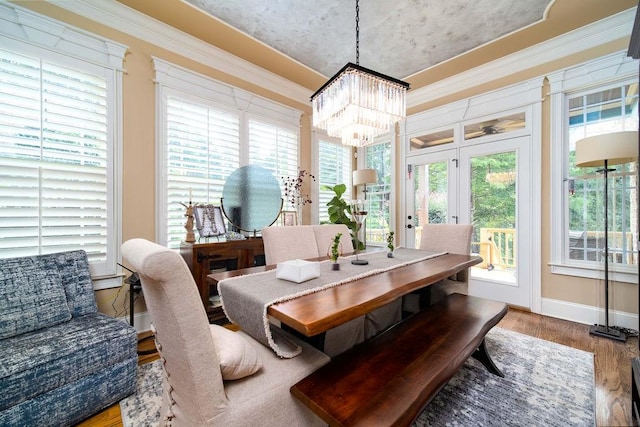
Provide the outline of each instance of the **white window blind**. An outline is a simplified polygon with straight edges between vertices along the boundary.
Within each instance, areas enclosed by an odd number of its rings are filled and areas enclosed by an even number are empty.
[[[283,179],[290,178],[296,178],[298,175],[298,134],[296,129],[253,118],[248,119],[249,135],[249,163],[261,166],[271,171],[280,183],[283,191]]]
[[[272,171],[276,177],[295,174],[298,164],[298,130],[301,112],[276,103],[236,87],[231,86],[179,66],[154,57],[153,62],[155,68],[157,113],[156,120],[157,149],[158,157],[157,169],[156,228],[157,242],[177,249],[185,238],[185,208],[181,203],[188,203],[190,194],[193,203],[208,203],[219,205],[226,179],[238,168],[250,164],[258,164]]]
[[[231,112],[208,105],[169,97],[167,101],[167,153],[166,157],[167,185],[167,227],[168,247],[178,248],[185,235],[185,208],[182,203],[188,204],[190,196],[193,203],[210,203],[219,205],[224,184],[228,176],[239,167],[240,152],[240,120],[238,112]]]
[[[343,195],[343,199],[348,202],[352,199],[351,191],[352,187],[352,148],[335,142],[325,140],[321,138],[318,145],[318,166],[319,174],[318,178],[319,192],[319,203],[318,207],[320,223],[329,223],[329,218],[327,204],[336,194],[332,191],[326,187],[333,187],[338,184],[345,184],[347,189]]]
[[[0,49],[0,257],[35,255],[82,248],[88,253],[91,262],[105,261],[109,247],[108,218],[110,214],[110,200],[108,174],[109,147],[107,109],[107,82],[105,78],[37,59]]]

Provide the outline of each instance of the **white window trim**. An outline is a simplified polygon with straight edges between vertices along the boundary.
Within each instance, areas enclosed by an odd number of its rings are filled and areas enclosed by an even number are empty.
[[[113,237],[107,248],[107,257],[104,270],[98,271],[90,265],[95,290],[118,287],[122,286],[122,275],[118,273],[117,262],[121,260],[119,249],[122,241],[122,205],[121,201],[122,189],[122,149],[123,135],[122,124],[123,62],[128,47],[124,45],[39,14],[11,3],[2,2],[0,6],[0,37],[4,48],[35,55],[44,59],[57,62],[62,54],[70,64],[77,61],[100,67],[105,71],[105,77],[108,81],[108,104],[113,107],[109,112],[108,121],[108,136],[114,145],[108,163],[109,187],[107,196],[113,199],[107,227]]]
[[[551,108],[551,157],[550,161],[551,171],[551,236],[563,236],[568,223],[567,214],[567,202],[564,196],[568,190],[567,172],[568,162],[564,142],[567,134],[565,119],[565,93],[597,87],[621,80],[638,78],[638,61],[627,57],[626,51],[620,51],[549,75]],[[587,263],[564,259],[564,237],[558,238],[551,237],[551,259],[549,263],[551,273],[596,279],[602,279],[604,272],[600,267],[592,263]],[[611,279],[618,282],[637,283],[637,266],[610,265]]]
[[[165,171],[166,157],[166,141],[167,137],[166,124],[167,107],[166,102],[167,96],[172,93],[180,93],[180,96],[204,99],[210,104],[214,103],[222,107],[240,112],[241,127],[240,132],[240,166],[248,165],[248,117],[254,117],[264,119],[296,130],[299,141],[301,111],[275,102],[239,88],[225,84],[214,79],[156,57],[152,57],[155,73],[156,95],[156,227],[155,233],[156,241],[162,244],[167,244],[167,232],[166,228],[167,208],[166,192],[167,178]]]

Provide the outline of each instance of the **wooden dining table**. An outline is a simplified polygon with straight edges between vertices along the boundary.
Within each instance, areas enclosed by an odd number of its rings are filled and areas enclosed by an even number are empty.
[[[322,336],[326,331],[381,307],[407,294],[435,283],[481,262],[482,258],[473,255],[446,254],[350,281],[346,283],[269,306],[266,313],[306,337]],[[271,265],[214,273],[206,276],[212,286],[223,280],[233,277],[275,269],[276,265]]]

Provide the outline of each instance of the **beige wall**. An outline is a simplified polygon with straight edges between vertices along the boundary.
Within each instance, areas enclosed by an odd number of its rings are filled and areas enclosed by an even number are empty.
[[[153,240],[155,235],[155,106],[154,73],[150,57],[155,56],[188,68],[207,76],[252,92],[303,111],[301,122],[301,168],[311,170],[311,144],[310,105],[297,103],[283,96],[263,89],[251,83],[208,67],[161,48],[132,37],[44,2],[14,1],[22,6],[129,46],[125,61],[124,90],[123,207],[122,230],[123,241],[137,236]],[[542,297],[602,307],[601,294],[602,283],[598,281],[551,274],[548,265],[550,258],[550,206],[549,157],[551,140],[549,136],[550,122],[549,104],[546,86],[543,91],[542,176],[541,181],[543,197],[540,213],[542,220]],[[627,48],[628,39],[622,39],[597,48],[587,50],[557,61],[550,63],[440,99],[410,109],[407,113],[412,114],[532,78],[600,56]],[[635,6],[635,0],[602,1],[598,0],[558,0],[549,13],[550,23],[545,31],[557,31],[558,20],[574,19],[569,24],[575,28],[609,14]],[[503,55],[539,41],[539,33],[528,31],[525,37],[519,36],[479,50],[415,76],[410,80],[414,88],[437,81],[449,75],[471,68],[474,63],[466,60],[479,54],[483,63],[496,48]],[[615,284],[613,304],[615,309],[634,313],[638,312],[637,285]],[[112,304],[122,308],[126,293],[119,293],[116,289],[96,292],[101,311],[113,314]],[[316,88],[321,80],[316,73],[304,76],[309,70],[296,70],[296,77],[290,79],[301,84],[309,83],[310,89]],[[183,4],[175,0],[149,1],[119,0],[125,4],[137,4],[152,9],[154,5]],[[310,223],[312,205],[303,209],[303,223]],[[257,62],[273,63],[273,57],[262,56]],[[398,218],[395,226],[402,227],[402,221]],[[169,20],[172,11],[163,11]],[[135,311],[143,311],[144,307],[140,304]],[[401,159],[397,159],[397,167],[401,165]],[[399,182],[396,194],[400,194]]]

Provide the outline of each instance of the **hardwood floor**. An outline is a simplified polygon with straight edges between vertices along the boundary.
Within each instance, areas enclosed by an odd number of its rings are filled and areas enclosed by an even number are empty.
[[[510,308],[508,315],[497,326],[586,351],[594,354],[594,362],[596,393],[596,426],[625,426],[636,425],[632,418],[631,393],[631,359],[640,355],[638,347],[638,337],[632,337],[623,343],[611,339],[589,335],[589,326],[531,313]]]
[[[631,394],[631,359],[640,355],[637,337],[631,337],[624,343],[605,338],[589,336],[589,326],[535,314],[512,308],[498,326],[503,328],[594,353],[596,396],[596,426],[625,426],[636,425],[632,419]],[[116,404],[80,424],[83,427],[111,427],[122,426],[119,405]],[[140,350],[153,349],[153,340],[144,340],[139,345]],[[139,364],[147,363],[158,358],[157,354],[139,357]]]

